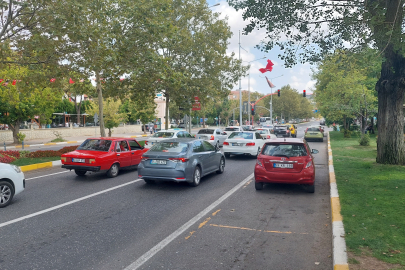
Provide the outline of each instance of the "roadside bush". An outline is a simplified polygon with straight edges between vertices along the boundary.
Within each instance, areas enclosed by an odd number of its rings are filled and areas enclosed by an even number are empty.
[[[8,150],[6,151],[0,150],[0,155],[2,156],[6,156],[4,155],[16,158],[20,158],[20,152],[18,151],[12,150]]]
[[[369,146],[370,144],[370,138],[369,134],[364,134],[359,140],[359,144],[362,146]]]
[[[20,131],[17,135],[17,138],[20,143],[22,143],[24,140],[26,136],[26,134],[21,133]]]
[[[40,150],[33,152],[30,153],[26,156],[29,158],[33,158],[50,157],[54,157],[61,156],[62,154],[70,152],[76,150],[76,148],[79,146],[66,146],[68,147],[64,147],[61,149],[56,151],[54,150]]]
[[[351,138],[351,131],[347,129],[345,129],[344,132],[344,138]]]
[[[20,158],[26,158],[27,156],[28,154],[29,156],[30,151],[28,151],[22,150],[24,151],[19,151],[20,155],[19,159]]]
[[[8,163],[8,164],[14,161],[16,158],[10,156],[4,155],[5,156],[0,156],[0,162],[3,163]]]

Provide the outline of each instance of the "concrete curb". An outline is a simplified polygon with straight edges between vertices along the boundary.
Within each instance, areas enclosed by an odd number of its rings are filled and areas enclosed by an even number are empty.
[[[24,172],[38,169],[50,167],[57,166],[61,166],[61,160],[56,160],[58,161],[47,162],[35,164],[28,165],[24,166],[20,166],[21,170]]]
[[[328,131],[328,160],[329,174],[330,190],[332,219],[333,247],[333,258],[334,270],[348,270],[349,268],[347,254],[346,250],[345,233],[341,213],[340,214],[341,209],[338,191],[336,182],[336,178],[334,170],[332,152],[330,144],[330,136]]]

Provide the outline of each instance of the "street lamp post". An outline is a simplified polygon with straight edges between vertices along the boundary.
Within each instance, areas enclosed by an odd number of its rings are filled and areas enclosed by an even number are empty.
[[[240,124],[239,124],[241,127],[242,123],[242,98],[241,81],[241,77],[239,80],[239,92],[240,114]],[[240,29],[239,32],[239,60],[241,60],[240,49],[241,49],[240,36]]]
[[[249,106],[251,107],[250,95],[250,64],[249,66],[248,81],[248,120],[250,121],[251,112],[251,108],[250,109]],[[264,56],[264,57],[247,62],[249,64],[252,62],[260,60],[267,58]],[[252,123],[253,125],[253,120]]]
[[[273,120],[272,115],[273,111],[272,106],[272,96],[273,98],[272,91],[272,86],[271,88],[271,92],[270,107],[270,114],[271,122],[273,125]],[[272,80],[276,78],[282,77],[284,75],[280,75],[280,76],[268,79],[271,80]]]

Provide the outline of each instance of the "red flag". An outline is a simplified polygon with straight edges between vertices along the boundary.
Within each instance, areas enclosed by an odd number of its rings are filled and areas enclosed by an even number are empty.
[[[75,83],[70,77],[69,82],[71,84]]]
[[[16,85],[17,80],[13,80],[12,85]]]
[[[0,79],[0,84],[3,80],[5,79]]]
[[[268,71],[264,68],[261,68],[258,70],[262,73],[264,73]]]
[[[52,82],[52,83],[56,81],[56,78],[52,78],[51,77],[50,82]]]
[[[269,84],[270,88],[274,88],[276,86],[274,85],[273,85],[267,77],[266,75],[266,79],[268,83],[268,86]]]
[[[268,64],[267,63],[266,70],[267,70],[271,72],[273,68],[273,64],[274,65],[271,60],[267,60]]]

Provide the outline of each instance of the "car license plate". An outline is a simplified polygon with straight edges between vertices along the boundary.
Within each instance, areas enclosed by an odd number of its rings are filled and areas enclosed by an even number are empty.
[[[293,168],[293,164],[286,164],[278,163],[274,163],[273,167],[276,168]]]
[[[309,133],[312,135],[317,135],[317,133]]]
[[[150,164],[159,165],[165,165],[166,164],[166,160],[151,160]]]
[[[81,163],[85,163],[85,159],[82,159],[72,158],[72,162]]]
[[[241,146],[243,144],[237,143],[232,143],[232,146]]]

